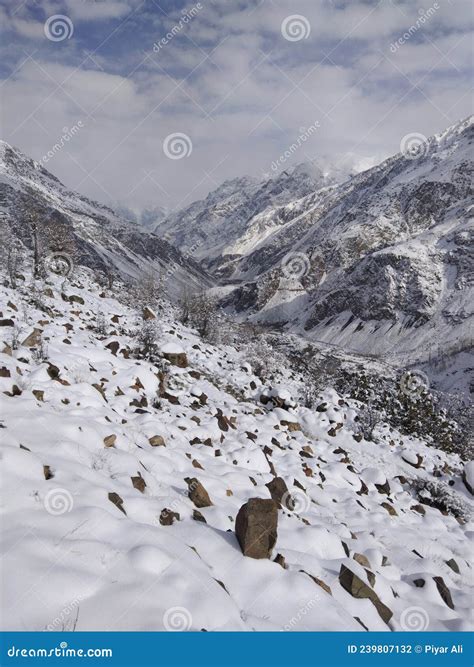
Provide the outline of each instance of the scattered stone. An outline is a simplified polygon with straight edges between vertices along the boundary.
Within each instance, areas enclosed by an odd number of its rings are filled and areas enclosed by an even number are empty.
[[[241,507],[236,517],[235,532],[243,554],[249,557],[259,559],[266,558],[270,558],[272,550],[276,542],[277,536],[278,510],[275,501],[268,499],[252,498]]]
[[[161,446],[166,446],[165,440],[164,440],[163,436],[159,435],[155,435],[151,437],[150,436],[149,441],[150,445],[154,447]]]
[[[195,459],[193,459],[192,462],[193,467],[200,469],[204,469],[202,465]]]
[[[14,321],[11,319],[0,319],[0,327],[14,327]]]
[[[193,513],[192,518],[196,521],[200,522],[207,523],[206,519],[205,518],[202,514],[202,513],[197,510],[193,510]]]
[[[108,495],[108,499],[122,512],[126,515],[126,511],[123,507],[123,500],[118,494],[114,492],[110,492]]]
[[[294,503],[289,494],[287,486],[282,477],[276,477],[266,484],[266,486],[270,492],[272,500],[276,503],[279,508],[281,508],[282,499],[289,510],[294,508]]]
[[[386,502],[385,502],[381,504],[382,508],[383,506],[391,516],[398,516],[398,515],[395,509],[390,503]]]
[[[284,556],[280,555],[282,554],[277,554],[277,555],[274,560],[274,562],[278,564],[284,569],[288,569]]]
[[[171,511],[171,510],[166,508],[161,511],[159,519],[160,524],[164,526],[169,526],[173,524],[175,520],[178,521],[181,519],[179,513]]]
[[[460,574],[460,570],[458,565],[456,561],[453,558],[447,561],[446,562],[446,563],[456,574]]]
[[[143,478],[139,472],[137,476],[132,476],[131,479],[133,487],[143,493],[145,492],[146,484],[145,480]]]
[[[303,572],[312,579],[314,583],[315,583],[328,593],[329,595],[333,595],[331,589],[325,582],[303,570],[300,571]]]
[[[365,555],[358,553],[354,553],[353,558],[355,561],[359,563],[362,567],[370,569],[371,565],[368,559]]]
[[[45,479],[46,480],[52,479],[54,476],[49,465],[43,465],[43,471]]]
[[[32,390],[32,393],[38,401],[43,402],[44,402],[44,391],[42,390]]]
[[[41,342],[43,330],[42,329],[34,328],[32,333],[23,340],[22,345],[29,348],[38,346]]]
[[[425,585],[425,581],[423,578],[419,578],[413,581],[413,582],[415,586],[419,588],[423,588]]]
[[[201,508],[212,506],[213,504],[206,490],[200,482],[195,478],[185,478],[185,480],[188,485],[188,494],[190,499],[196,507]]]
[[[419,454],[415,454],[410,451],[405,451],[402,455],[402,460],[417,469],[421,468],[423,461],[423,457]]]
[[[0,377],[4,378],[8,378],[11,377],[11,373],[10,370],[5,367],[1,367],[3,368],[0,368]]]
[[[420,504],[418,504],[410,507],[411,511],[415,511],[422,515],[425,515],[426,512],[424,507]]]
[[[383,484],[375,484],[375,486],[379,493],[387,495],[391,494],[390,493],[390,486],[388,481],[387,481]]]
[[[118,351],[120,347],[120,343],[117,341],[112,341],[105,346],[105,347],[111,351],[114,356],[116,356]]]
[[[433,579],[437,587],[439,593],[441,597],[447,606],[453,610],[455,609],[451,594],[449,590],[442,577],[436,575]]]
[[[341,565],[339,576],[339,581],[343,588],[350,593],[353,597],[361,599],[369,599],[374,605],[379,615],[385,623],[388,623],[394,613],[385,605],[381,601],[372,588],[361,580],[357,575],[344,565]]]
[[[361,442],[363,437],[362,434],[353,434],[353,436],[352,436],[355,441],[359,443]]]
[[[316,411],[319,412],[323,412],[327,411],[327,402],[322,402],[324,403],[320,403],[316,408]]]
[[[330,429],[329,428],[328,434],[329,436],[334,437],[337,435],[337,432],[335,428],[334,427]]]
[[[103,440],[105,447],[110,448],[110,447],[114,447],[117,437],[114,433],[110,435],[106,436]]]
[[[48,363],[47,372],[50,378],[54,380],[58,378],[59,378],[60,372],[59,368],[53,364],[52,363]]]
[[[143,310],[143,319],[146,320],[151,320],[156,319],[156,315],[154,311],[150,308],[149,307],[145,307]]]

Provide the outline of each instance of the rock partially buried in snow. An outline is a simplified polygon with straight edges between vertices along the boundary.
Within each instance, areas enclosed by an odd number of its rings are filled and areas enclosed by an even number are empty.
[[[212,506],[213,504],[206,490],[200,482],[195,478],[186,478],[185,480],[188,485],[188,494],[190,499],[196,507],[201,508]]]
[[[147,305],[143,310],[143,319],[146,320],[151,320],[156,319],[156,315],[154,311],[150,308]]]
[[[361,599],[367,598],[373,603],[379,615],[385,623],[388,623],[394,613],[385,605],[384,605],[371,587],[360,579],[357,575],[344,565],[341,565],[339,576],[339,581],[342,587],[352,595],[353,597]]]
[[[252,498],[240,508],[236,518],[235,529],[236,535],[244,555],[257,559],[270,558],[272,550],[277,540],[277,534],[278,512],[276,503],[270,499]]]
[[[420,468],[423,462],[423,457],[420,455],[408,450],[404,450],[402,454],[403,461],[416,468]]]
[[[155,435],[151,437],[150,436],[149,441],[150,445],[154,447],[161,446],[166,446],[165,440],[164,440],[163,436],[159,435]]]
[[[290,495],[286,484],[284,480],[280,477],[276,477],[266,484],[266,486],[270,492],[272,499],[280,508],[282,504],[288,509],[292,510],[294,506],[294,503]]]
[[[186,353],[182,347],[175,343],[167,343],[161,347],[161,352],[164,358],[170,362],[171,364],[180,368],[184,368],[188,366],[188,362]]]
[[[112,434],[107,436],[103,439],[104,445],[106,448],[114,447],[117,437],[115,434]]]

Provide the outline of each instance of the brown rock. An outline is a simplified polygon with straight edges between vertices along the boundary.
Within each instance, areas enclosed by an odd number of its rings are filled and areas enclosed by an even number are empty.
[[[334,437],[337,435],[337,432],[335,428],[334,427],[330,429],[329,428],[328,434],[329,436]]]
[[[169,526],[173,524],[175,520],[178,521],[180,520],[180,514],[165,508],[160,514],[159,521],[161,525],[165,526]]]
[[[187,368],[188,364],[187,356],[185,352],[179,353],[163,353],[163,357],[167,360],[173,365],[180,368]]]
[[[114,492],[110,492],[108,495],[108,499],[122,512],[126,515],[126,511],[123,507],[123,500],[118,494]]]
[[[284,569],[288,569],[284,556],[280,555],[282,554],[277,554],[273,562],[277,563],[278,564]]]
[[[276,477],[266,484],[266,486],[270,492],[272,500],[281,508],[282,500],[287,509],[292,510],[294,507],[294,503],[290,495],[286,484],[282,477]]]
[[[384,507],[391,516],[398,516],[398,515],[395,509],[390,503],[386,502],[380,504],[382,505],[380,506]]]
[[[147,484],[139,472],[137,476],[132,476],[131,479],[133,487],[138,490],[142,493],[144,493]]]
[[[202,513],[197,510],[193,510],[193,513],[192,518],[196,521],[200,522],[207,523],[206,519],[205,518],[202,514]]]
[[[437,587],[439,593],[441,597],[445,603],[448,607],[454,610],[454,605],[451,594],[449,590],[442,577],[436,575],[433,579]]]
[[[105,346],[105,347],[111,351],[114,356],[116,356],[118,351],[120,347],[120,343],[117,341],[111,341],[110,343]]]
[[[49,363],[48,364],[47,373],[51,379],[57,379],[59,376],[60,372],[58,367],[53,364]]]
[[[242,506],[237,514],[235,528],[237,538],[244,555],[257,559],[266,558],[270,558],[272,550],[276,542],[277,536],[278,510],[275,501],[268,499],[252,498]]]
[[[201,508],[212,506],[213,504],[207,492],[201,483],[195,478],[185,478],[185,480],[188,485],[188,493],[190,500],[194,503],[196,507]]]
[[[369,561],[365,555],[358,553],[354,553],[353,558],[355,561],[359,563],[362,567],[366,568],[370,568],[371,566]]]
[[[43,333],[42,329],[34,328],[32,333],[22,342],[22,345],[28,348],[35,347],[41,343],[42,333]]]
[[[109,448],[110,447],[114,447],[117,437],[115,434],[111,434],[111,435],[106,436],[103,440],[105,447]]]
[[[35,396],[38,401],[43,402],[44,400],[44,391],[42,390],[32,390],[32,394]]]
[[[393,614],[391,610],[385,605],[384,605],[370,586],[364,582],[354,573],[344,565],[341,565],[339,576],[339,581],[342,587],[351,594],[355,598],[371,600],[380,616],[385,623],[388,623]]]
[[[1,367],[3,368],[0,368],[0,377],[4,378],[8,378],[11,377],[11,373],[10,370],[5,367]]]
[[[14,327],[14,321],[11,319],[0,319],[0,327]]]
[[[49,465],[43,465],[43,471],[45,479],[46,480],[52,479],[54,476]]]
[[[155,435],[151,437],[150,436],[149,441],[150,445],[154,447],[161,446],[166,446],[165,440],[164,440],[163,436],[159,435]]]
[[[152,309],[148,307],[145,307],[143,310],[143,319],[146,320],[151,320],[156,319],[156,315]]]

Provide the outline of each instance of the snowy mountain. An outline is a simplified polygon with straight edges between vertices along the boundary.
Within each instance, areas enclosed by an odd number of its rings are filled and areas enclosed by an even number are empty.
[[[69,190],[41,165],[4,142],[0,142],[0,220],[2,227],[6,227],[30,250],[32,246],[31,234],[27,221],[27,215],[33,209],[39,212],[39,232],[41,237],[41,222],[53,220],[71,233],[76,247],[75,262],[96,269],[112,269],[124,276],[136,278],[148,269],[159,272],[167,278],[169,291],[176,294],[184,283],[198,287],[211,285],[210,276],[191,258],[185,257],[174,247],[158,236],[120,216],[108,207]]]
[[[472,157],[474,130],[472,117],[415,146],[417,150],[397,154],[377,166],[338,183],[324,177],[298,179],[298,170],[262,185],[244,180],[226,185],[225,199],[218,191],[161,224],[171,226],[170,239],[189,248],[194,242],[198,248],[194,254],[221,282],[222,303],[230,313],[298,333],[310,339],[360,353],[382,357],[398,365],[429,364],[446,385],[469,386],[465,357],[472,345],[472,319],[474,260],[472,248],[474,200],[472,186],[473,166]],[[312,187],[312,192],[277,205],[263,195],[283,187],[283,198]]]
[[[472,630],[472,552],[473,466],[419,438],[405,435],[381,422],[372,438],[366,438],[359,427],[364,406],[327,387],[309,409],[300,401],[306,382],[288,363],[273,361],[277,368],[256,369],[265,359],[258,348],[251,357],[246,346],[212,344],[178,322],[171,307],[146,325],[154,327],[157,356],[151,360],[140,347],[145,326],[140,312],[126,305],[125,286],[117,284],[105,291],[94,282],[92,270],[77,268],[67,281],[52,274],[37,282],[26,271],[16,290],[6,286],[5,274],[0,283],[0,399],[2,546],[2,630],[128,630],[335,631]]]
[[[168,216],[154,230],[161,235],[165,235],[170,242],[200,261],[207,268],[211,268],[217,276],[226,276],[233,259],[240,256],[242,242],[255,226],[260,227],[262,233],[269,234],[282,224],[272,218],[276,208],[307,195],[321,188],[335,183],[336,176],[342,177],[341,172],[327,172],[315,162],[302,164],[281,173],[275,178],[269,177],[262,181],[248,177],[238,178],[225,182],[203,200],[195,202],[185,209]]]

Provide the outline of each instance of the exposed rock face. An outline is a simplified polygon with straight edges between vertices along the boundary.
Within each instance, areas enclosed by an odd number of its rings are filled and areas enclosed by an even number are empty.
[[[186,478],[185,480],[188,485],[188,491],[190,500],[194,503],[196,507],[201,508],[212,506],[212,502],[206,490],[200,482],[195,478]]]
[[[252,498],[240,508],[236,518],[235,529],[236,535],[244,555],[257,559],[270,558],[272,550],[276,542],[277,537],[278,512],[276,503],[272,500],[268,499]]]
[[[381,602],[377,595],[371,587],[360,579],[357,575],[344,565],[341,565],[339,576],[340,583],[354,598],[366,598],[372,601],[384,623],[388,623],[393,614],[389,608]]]

